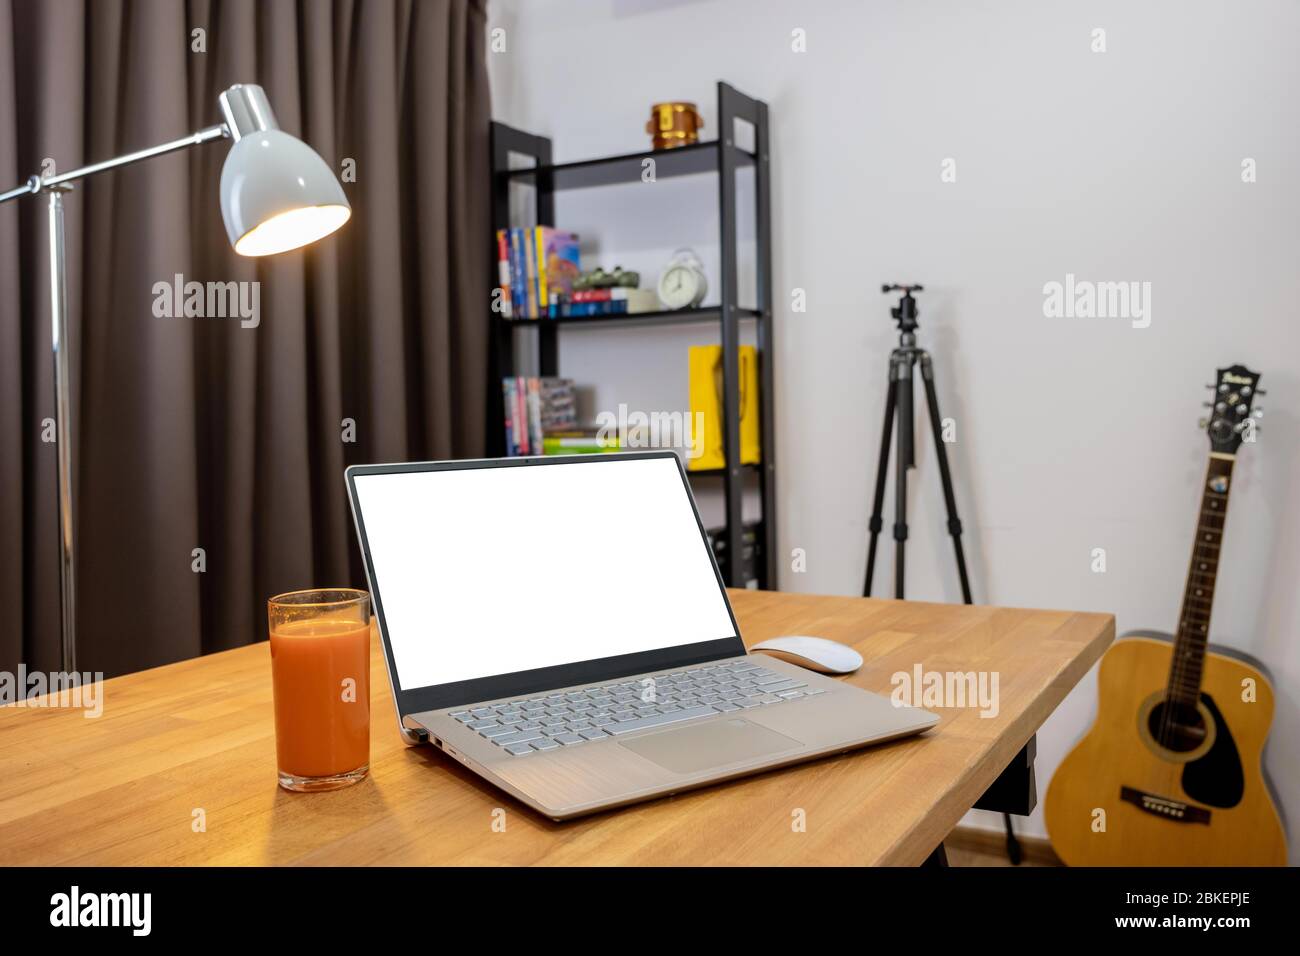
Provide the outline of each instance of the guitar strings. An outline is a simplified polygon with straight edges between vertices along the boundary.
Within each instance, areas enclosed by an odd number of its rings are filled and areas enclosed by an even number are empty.
[[[1160,720],[1157,740],[1162,747],[1169,748],[1172,742],[1175,723],[1173,698],[1176,692],[1185,690],[1190,677],[1184,653],[1180,653],[1180,644],[1191,639],[1188,606],[1192,599],[1193,583],[1197,562],[1203,559],[1214,567],[1211,575],[1217,584],[1217,556],[1200,553],[1205,546],[1200,537],[1200,528],[1212,503],[1211,496],[1212,492],[1211,483],[1216,476],[1212,461],[1207,470],[1202,490],[1201,513],[1198,519],[1198,530],[1188,574],[1179,624],[1173,650],[1174,657],[1170,678],[1170,682]],[[1211,529],[1219,536],[1220,548],[1223,540],[1223,531],[1226,526],[1226,496],[1223,496],[1224,507],[1218,510],[1219,527]],[[1202,628],[1208,641],[1209,614],[1207,610],[1205,623]],[[1224,476],[1231,474],[1233,463],[1228,461],[1224,470]]]
[[[1172,649],[1172,657],[1169,683],[1161,712],[1157,741],[1161,747],[1168,748],[1171,743],[1175,689],[1180,686],[1183,678],[1179,645],[1183,642],[1186,623],[1187,599],[1191,592],[1193,577],[1199,550],[1199,540],[1195,540],[1189,566],[1175,639]],[[1204,503],[1204,491],[1208,489],[1209,471],[1208,465],[1205,481],[1202,487]]]

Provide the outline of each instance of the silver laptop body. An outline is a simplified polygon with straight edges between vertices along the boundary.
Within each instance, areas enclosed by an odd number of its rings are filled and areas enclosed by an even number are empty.
[[[937,724],[938,717],[765,655],[747,656],[680,459],[673,451],[354,466],[345,475],[403,737],[410,743],[429,743],[542,814],[560,820],[919,732]]]

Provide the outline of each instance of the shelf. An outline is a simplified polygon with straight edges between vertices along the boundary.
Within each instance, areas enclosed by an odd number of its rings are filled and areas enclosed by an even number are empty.
[[[725,476],[728,470],[724,467],[722,468],[700,469],[692,470],[688,468],[686,470],[688,477],[697,476]],[[761,464],[747,463],[740,465],[742,472],[757,472],[762,468]]]
[[[645,159],[654,159],[656,180],[714,172],[719,169],[720,149],[731,149],[738,167],[754,165],[754,155],[737,147],[723,147],[716,140],[663,150],[651,150],[576,162],[502,171],[497,174],[512,182],[523,182],[536,185],[540,177],[553,191],[642,182]]]
[[[560,353],[568,334],[560,336],[558,328],[590,328],[698,326],[692,337],[735,344],[752,332],[767,353],[773,348],[769,131],[768,106],[721,81],[717,83],[716,139],[667,150],[652,149],[573,162],[555,162],[552,139],[497,122],[491,123],[491,220],[494,231],[515,224],[515,213],[525,212],[532,223],[556,224],[556,192],[642,183],[652,160],[655,183],[680,178],[691,195],[699,185],[716,194],[716,202],[690,211],[706,223],[716,217],[719,249],[732,251],[722,255],[714,291],[719,303],[701,308],[618,315],[507,319],[489,312],[493,374],[509,375],[522,368],[517,349],[530,357],[526,365],[541,377],[559,375]],[[777,586],[774,394],[773,362],[769,353],[759,364],[760,441],[765,463],[686,472],[701,492],[723,491],[724,527],[722,538],[733,555],[743,552],[746,505],[755,489],[762,504],[761,561],[754,570],[764,587]],[[738,209],[752,189],[756,268],[754,308],[738,308],[738,248],[742,242],[738,230]],[[488,454],[500,454],[504,441],[505,408],[501,388],[489,389]],[[739,382],[724,377],[729,396],[727,429],[733,438],[738,434]],[[748,583],[738,564],[727,575],[735,587]],[[740,124],[752,129],[752,139],[735,139]],[[532,187],[532,196],[517,196],[516,184]],[[537,328],[536,335],[513,335],[514,328]],[[636,336],[626,343],[638,347],[645,336]],[[730,175],[743,168],[749,175]],[[516,167],[524,159],[532,165]]]
[[[669,310],[630,314],[595,316],[576,316],[536,319],[498,319],[504,326],[532,328],[547,326],[591,326],[605,328],[620,326],[631,326],[640,327],[718,321],[721,315],[721,307],[714,306],[695,309]],[[760,317],[760,312],[753,309],[735,309],[736,315],[739,320],[754,320]]]

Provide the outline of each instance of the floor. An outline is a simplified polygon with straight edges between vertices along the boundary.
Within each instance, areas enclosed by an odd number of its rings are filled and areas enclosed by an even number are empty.
[[[983,830],[967,827],[957,827],[944,842],[950,866],[975,867],[1003,867],[1012,865],[1007,857],[1004,834],[998,831]],[[1020,867],[1046,867],[1063,865],[1052,850],[1049,842],[1041,838],[1019,837],[1023,855]]]

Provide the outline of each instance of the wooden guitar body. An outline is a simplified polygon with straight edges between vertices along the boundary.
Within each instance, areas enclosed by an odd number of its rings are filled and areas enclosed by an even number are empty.
[[[1099,673],[1099,707],[1096,722],[1055,772],[1044,802],[1045,819],[1055,851],[1068,865],[1175,866],[1286,865],[1286,837],[1262,770],[1262,754],[1275,707],[1272,686],[1260,669],[1212,644],[1206,654],[1198,710],[1204,723],[1205,737],[1192,746],[1185,740],[1176,752],[1157,743],[1159,712],[1152,720],[1151,711],[1163,703],[1175,645],[1169,636],[1145,631],[1120,639],[1103,657]]]

